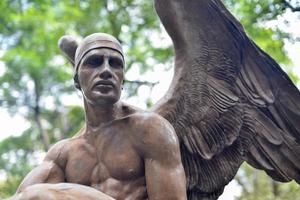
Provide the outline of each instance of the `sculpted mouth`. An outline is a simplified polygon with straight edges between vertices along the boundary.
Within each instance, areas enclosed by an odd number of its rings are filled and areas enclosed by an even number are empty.
[[[95,87],[100,87],[105,86],[110,87],[114,87],[114,85],[112,81],[104,80],[100,80],[99,82],[98,80],[94,86]]]

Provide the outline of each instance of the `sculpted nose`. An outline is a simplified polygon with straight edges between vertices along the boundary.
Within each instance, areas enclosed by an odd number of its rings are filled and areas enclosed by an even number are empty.
[[[112,74],[110,70],[108,68],[104,68],[100,73],[99,75],[101,79],[108,79],[112,78]]]

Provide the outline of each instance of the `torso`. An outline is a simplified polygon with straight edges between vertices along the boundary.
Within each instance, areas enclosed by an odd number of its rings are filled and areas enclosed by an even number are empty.
[[[66,156],[66,161],[64,165],[66,182],[82,184],[90,186],[97,189],[106,194],[118,199],[130,200],[147,199],[146,185],[144,167],[144,162],[135,147],[135,144],[137,139],[136,135],[139,130],[135,128],[135,117],[128,116],[116,121],[98,130],[88,130],[83,134],[69,140],[66,147],[64,147],[67,153]]]

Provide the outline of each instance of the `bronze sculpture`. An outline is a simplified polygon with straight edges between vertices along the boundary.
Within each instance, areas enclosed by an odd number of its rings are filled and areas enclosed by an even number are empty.
[[[50,195],[49,199],[66,199],[66,195],[70,194],[71,198],[80,199],[75,193],[85,193],[78,184],[92,187],[85,194],[90,196],[91,190],[97,189],[93,193],[102,192],[97,199],[109,198],[105,194],[116,199],[186,199],[185,182],[185,177],[180,155],[179,144],[174,130],[167,120],[154,113],[142,111],[119,101],[124,75],[124,61],[122,48],[119,42],[112,36],[102,33],[96,33],[86,37],[76,49],[76,55],[71,58],[74,62],[75,72],[74,81],[77,88],[81,90],[83,95],[86,120],[85,127],[75,137],[58,142],[48,152],[43,163],[27,175],[17,191],[19,195],[15,198],[26,199],[46,199],[41,194]],[[60,43],[62,48],[70,46],[68,37],[63,37]],[[66,182],[75,184],[66,186],[66,184],[50,185],[41,184],[36,187],[36,183],[63,183]],[[70,191],[65,194],[61,193],[67,187]],[[71,51],[73,56],[75,51]],[[44,191],[38,193],[34,191]]]
[[[275,61],[265,53],[248,38],[239,22],[230,14],[219,0],[155,0],[155,6],[158,14],[167,31],[173,40],[175,51],[175,73],[169,91],[151,110],[168,120],[174,128],[179,139],[182,161],[186,175],[188,199],[217,199],[225,187],[233,178],[242,162],[246,161],[254,167],[265,170],[270,176],[276,180],[284,182],[294,180],[300,183],[300,160],[298,156],[300,152],[300,93]],[[70,59],[74,61],[74,48],[64,48]],[[68,40],[68,47],[77,45],[73,40]]]

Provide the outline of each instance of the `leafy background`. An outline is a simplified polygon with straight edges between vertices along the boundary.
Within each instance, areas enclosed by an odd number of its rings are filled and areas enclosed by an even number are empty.
[[[123,43],[126,54],[126,73],[135,70],[135,75],[133,79],[126,79],[124,99],[135,97],[142,86],[150,91],[157,83],[152,81],[142,80],[142,76],[152,71],[156,65],[163,64],[165,70],[169,70],[172,63],[172,52],[171,43],[165,40],[163,31],[153,8],[152,1],[144,0],[72,0],[68,1],[48,0],[1,0],[0,5],[0,61],[1,65],[0,82],[0,101],[1,109],[9,112],[11,116],[22,116],[30,126],[18,136],[11,136],[0,141],[0,198],[11,196],[15,191],[23,177],[35,166],[40,162],[42,157],[49,146],[57,141],[75,134],[83,124],[84,118],[82,107],[71,103],[72,99],[79,99],[72,82],[73,71],[70,64],[62,56],[57,47],[57,41],[62,35],[67,34],[75,35],[79,38],[94,32],[107,32],[115,36]],[[223,0],[226,5],[243,24],[248,34],[256,43],[273,57],[287,72],[295,84],[299,83],[299,78],[295,73],[295,67],[288,55],[284,46],[287,42],[299,42],[299,38],[278,25],[279,21],[288,27],[290,22],[284,17],[292,12],[299,24],[299,1],[267,0]],[[273,181],[262,172],[243,165],[234,180],[241,193],[235,198],[240,200],[281,199],[300,199],[300,187],[294,182],[284,184]],[[148,107],[154,103],[149,94],[145,94],[143,100]]]

